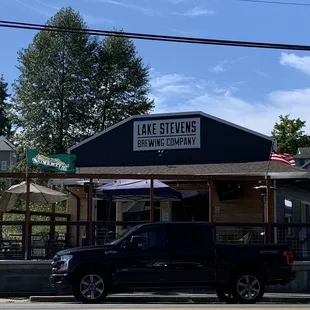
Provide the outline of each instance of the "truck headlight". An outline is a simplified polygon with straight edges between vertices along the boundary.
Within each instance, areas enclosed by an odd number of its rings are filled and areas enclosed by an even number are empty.
[[[61,257],[60,255],[59,262],[59,269],[57,270],[61,271],[65,271],[67,270],[69,265],[69,261],[71,260],[73,256],[71,255],[62,255]]]

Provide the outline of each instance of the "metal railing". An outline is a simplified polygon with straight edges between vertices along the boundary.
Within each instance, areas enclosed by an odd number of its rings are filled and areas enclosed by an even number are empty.
[[[0,222],[0,260],[19,260],[24,259],[24,254],[25,250],[24,246],[25,242],[24,240],[25,230],[25,223],[18,221],[11,221],[9,222]],[[22,236],[22,238],[18,237]]]
[[[140,222],[135,221],[131,221],[105,222],[104,221],[100,222],[99,221],[93,223],[93,232],[94,236],[93,238],[94,242],[92,243],[97,244],[102,244],[110,242],[121,236],[131,227],[141,224],[146,223],[148,222],[146,222],[138,221]]]
[[[251,244],[266,243],[267,228],[267,224],[261,223],[263,224],[251,223],[215,223],[216,235],[216,242],[222,244],[243,244]]]
[[[85,221],[74,222],[60,221],[30,221],[29,232],[28,249],[25,249],[25,221],[1,221],[0,226],[0,260],[14,260],[33,259],[51,259],[58,251],[69,248],[86,246],[91,244],[95,245],[107,243],[121,236],[128,228],[146,222],[92,222],[91,227],[89,222]],[[264,223],[215,223],[216,241],[221,244],[259,244],[267,242],[266,237],[268,234],[268,226]],[[310,224],[293,223],[287,224],[281,224],[277,223],[272,225],[272,243],[279,244],[287,244],[292,250],[295,256],[295,260],[306,260],[310,261]],[[91,231],[91,239],[89,235]]]
[[[277,223],[272,225],[273,229],[272,230],[274,243],[281,244],[286,244],[291,248],[294,253],[295,260],[299,260],[310,261],[310,223]]]

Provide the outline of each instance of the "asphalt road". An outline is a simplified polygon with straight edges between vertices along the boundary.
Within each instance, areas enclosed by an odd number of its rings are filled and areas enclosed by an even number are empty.
[[[93,305],[89,305],[66,303],[0,303],[0,309],[4,309],[8,310],[12,309],[31,310],[36,310],[40,309],[49,310],[54,310],[58,309],[65,310],[74,310],[78,309],[89,310],[95,309],[114,310],[144,309],[151,310],[165,309],[172,310],[183,310],[187,309],[204,310],[210,310],[214,309],[219,310],[226,310],[232,308],[238,310],[244,309],[251,310],[270,309],[285,310],[289,309],[293,310],[298,309],[309,309],[309,305],[288,305],[260,304],[248,306],[249,305],[225,305],[221,304],[215,305],[210,304],[208,305],[198,305],[192,304],[188,305],[170,304],[127,304],[129,305],[121,304],[109,304]]]

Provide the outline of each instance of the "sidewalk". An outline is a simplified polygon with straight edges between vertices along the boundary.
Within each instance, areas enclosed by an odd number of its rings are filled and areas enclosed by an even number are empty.
[[[185,293],[169,292],[165,293],[162,292],[158,293],[135,293],[117,294],[111,295],[107,297],[107,303],[132,303],[136,304],[145,303],[218,303],[220,302],[216,295],[214,294],[190,293],[192,294]],[[293,294],[271,293],[266,293],[263,298],[262,302],[269,303],[273,303],[302,304],[306,304],[310,303],[310,294]],[[30,296],[30,302],[76,302],[75,298],[72,296]]]

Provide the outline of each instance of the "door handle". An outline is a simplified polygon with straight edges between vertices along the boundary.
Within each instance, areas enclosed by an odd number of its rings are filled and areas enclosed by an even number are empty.
[[[158,262],[156,263],[155,263],[151,266],[156,267],[168,267],[167,263],[162,262]]]

